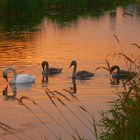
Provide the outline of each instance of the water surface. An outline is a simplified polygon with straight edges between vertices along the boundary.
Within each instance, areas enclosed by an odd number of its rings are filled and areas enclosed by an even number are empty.
[[[62,23],[64,24],[55,22],[46,17],[43,19],[34,27],[27,29],[22,25],[15,25],[7,30],[1,23],[0,34],[0,57],[1,61],[0,68],[0,74],[7,66],[11,65],[15,67],[18,73],[28,73],[36,76],[36,83],[26,86],[20,85],[10,86],[3,78],[1,73],[0,80],[0,84],[1,94],[0,99],[1,109],[1,122],[5,123],[14,128],[22,130],[23,132],[19,132],[14,135],[8,133],[4,136],[5,132],[1,130],[1,139],[14,139],[12,140],[21,139],[43,139],[48,138],[52,140],[56,138],[49,129],[43,126],[37,118],[26,108],[20,105],[13,97],[18,97],[25,96],[34,100],[64,126],[65,126],[68,131],[73,132],[70,127],[65,121],[60,112],[51,102],[45,92],[46,88],[59,91],[68,96],[73,101],[69,102],[63,99],[69,108],[79,116],[86,124],[90,125],[77,109],[79,104],[75,99],[62,89],[73,90],[73,89],[77,90],[74,94],[90,112],[95,115],[98,120],[98,112],[103,109],[107,108],[106,102],[115,97],[112,91],[120,90],[121,85],[117,86],[111,85],[108,72],[104,70],[98,70],[95,75],[91,80],[82,81],[78,80],[74,83],[72,82],[71,75],[72,71],[69,67],[71,60],[77,60],[78,64],[78,70],[85,69],[94,72],[97,67],[106,65],[105,60],[107,58],[111,65],[116,64],[120,65],[122,68],[126,68],[124,61],[113,56],[107,57],[108,52],[120,51],[123,47],[123,52],[129,55],[133,54],[134,56],[138,55],[139,51],[136,47],[132,46],[131,43],[135,43],[140,44],[139,35],[140,37],[140,10],[138,6],[134,5],[131,5],[124,8],[123,7],[119,7],[112,11],[104,11],[102,15],[95,17],[88,16],[86,17],[80,17],[75,21]],[[58,126],[56,122],[37,106],[28,101],[24,101],[31,109],[42,121],[46,122],[46,124],[57,136],[61,136],[65,139],[67,138],[71,139],[68,133]],[[77,128],[78,132],[88,138],[92,138],[92,134],[88,130],[75,116],[67,107],[63,106],[57,100],[57,105],[64,115],[67,118],[74,128]],[[41,63],[43,60],[47,60],[51,66],[64,68],[61,75],[49,77],[48,82],[42,82],[42,73]],[[132,16],[123,16],[124,11],[126,11],[134,15]],[[8,94],[4,96],[2,91],[7,87]],[[114,33],[119,38],[120,45],[115,38]]]

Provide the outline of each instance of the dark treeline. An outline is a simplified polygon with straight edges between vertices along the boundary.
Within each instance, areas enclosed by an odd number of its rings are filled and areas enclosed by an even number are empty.
[[[39,0],[41,1],[37,0],[0,0],[0,15],[3,16],[11,17],[18,16],[35,16],[36,14],[41,12],[42,11],[41,9],[43,6],[43,1]]]
[[[105,9],[109,10],[109,8],[112,8],[117,6],[120,4],[125,4],[129,2],[133,2],[136,0],[0,0],[0,15],[3,16],[12,17],[23,16],[27,16],[29,17],[38,15],[44,13],[52,11],[62,11],[79,10],[84,10],[101,9]]]
[[[74,23],[75,24],[79,16],[80,17],[84,17],[89,16],[94,17],[98,17],[102,15],[104,10],[114,10],[117,6],[121,5],[126,5],[130,3],[133,3],[137,0],[0,0],[0,17],[1,15],[0,24],[1,30],[7,31],[16,30],[30,30],[40,24],[42,19],[45,17],[61,26],[66,26],[70,23]]]

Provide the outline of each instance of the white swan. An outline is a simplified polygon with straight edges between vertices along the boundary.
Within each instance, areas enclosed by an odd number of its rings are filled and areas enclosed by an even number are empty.
[[[41,63],[43,71],[42,72],[43,75],[48,75],[46,74],[51,75],[60,74],[61,73],[63,69],[61,68],[49,67],[49,63],[46,61],[44,61]]]
[[[74,66],[73,73],[72,74],[72,78],[80,79],[83,80],[81,79],[85,80],[89,79],[94,76],[94,73],[90,72],[84,70],[76,72],[77,66],[77,62],[73,60],[70,65],[69,68],[72,66]]]
[[[3,72],[3,76],[6,80],[7,81],[11,84],[21,84],[34,83],[36,78],[34,77],[36,76],[32,76],[28,74],[19,74],[17,75],[16,69],[13,67],[10,67],[6,68]],[[13,72],[13,77],[9,82],[8,77],[8,72],[11,71]]]

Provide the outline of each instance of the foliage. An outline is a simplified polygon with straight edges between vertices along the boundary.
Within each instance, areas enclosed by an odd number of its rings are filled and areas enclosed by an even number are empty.
[[[9,30],[15,29],[13,28],[19,26],[20,30],[29,30],[38,25],[43,17],[48,16],[46,17],[61,26],[65,26],[69,24],[74,23],[75,24],[80,15],[82,17],[86,16],[97,17],[103,14],[103,11],[113,9],[121,3],[122,4],[126,2],[126,0],[119,1],[115,0],[114,1],[110,0],[0,0],[0,17],[1,15],[0,25],[2,30],[11,31]]]
[[[126,80],[121,80],[123,86],[123,90],[121,92],[117,91],[115,94],[117,95],[117,98],[114,100],[109,102],[110,106],[111,106],[109,110],[101,112],[101,118],[99,122],[99,127],[103,128],[102,129],[102,130],[99,137],[100,140],[139,140],[140,138],[140,127],[139,129],[140,121],[140,95],[140,84],[139,65],[139,56],[135,56],[135,58],[128,57],[127,55],[123,53],[123,51],[119,53],[118,52],[118,56],[123,58],[130,71],[134,70],[135,74],[134,74],[133,78]],[[132,43],[131,43],[131,45],[136,46],[138,49],[139,51],[140,47],[138,44]],[[117,36],[115,34],[115,37],[120,46],[120,44],[121,44]]]
[[[1,0],[0,3],[0,14],[3,15],[12,17],[17,16],[34,16],[36,15],[39,10],[40,12],[42,5],[43,7],[43,3],[42,1],[34,0]]]
[[[103,129],[103,131],[100,136],[100,139],[103,140],[119,140],[117,139],[126,140],[139,140],[140,138],[140,127],[139,129],[140,121],[140,107],[139,109],[140,103],[140,97],[139,93],[140,91],[140,87],[139,85],[135,85],[135,81],[136,80],[132,81],[131,86],[134,86],[133,89],[128,91],[117,93],[118,98],[114,101],[110,102],[111,106],[111,109],[102,112],[101,115],[102,117],[100,121],[100,125]]]
[[[56,10],[54,11],[62,10],[60,11],[75,10],[80,10],[78,9],[87,10],[91,9],[93,10],[98,9],[102,9],[113,8],[120,4],[120,3],[122,4],[128,2],[127,0],[123,0],[118,2],[117,0],[111,1],[113,0],[0,0],[0,15],[3,16],[11,17],[29,16],[27,17],[35,16],[39,14],[46,13],[44,12],[49,11]],[[128,1],[132,1],[134,0],[130,0]]]

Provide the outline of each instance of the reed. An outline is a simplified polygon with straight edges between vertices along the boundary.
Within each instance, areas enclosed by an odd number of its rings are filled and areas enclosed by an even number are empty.
[[[62,138],[56,134],[53,129],[50,129],[48,125],[44,122],[42,120],[40,116],[29,107],[25,101],[29,101],[30,102],[41,110],[46,116],[51,118],[56,124],[59,127],[66,133],[74,140],[87,140],[89,139],[79,133],[79,130],[75,129],[75,126],[71,123],[69,119],[65,117],[64,113],[61,111],[62,107],[68,111],[78,122],[92,134],[92,139],[101,140],[140,140],[140,126],[139,128],[140,120],[140,86],[139,63],[139,57],[133,58],[130,57],[121,50],[121,52],[117,52],[116,55],[124,59],[127,64],[126,65],[130,64],[129,70],[131,71],[135,70],[135,75],[133,78],[126,80],[120,80],[123,87],[122,91],[117,91],[113,93],[116,94],[116,99],[108,102],[110,106],[109,110],[101,111],[100,116],[99,122],[95,121],[94,115],[89,112],[87,107],[83,104],[73,92],[67,89],[62,89],[62,91],[52,90],[48,88],[45,89],[44,92],[46,96],[50,101],[63,120],[66,122],[70,130],[64,126],[53,116],[45,109],[35,101],[27,96],[23,96],[19,98],[14,97],[18,104],[23,106],[38,120],[43,127],[53,135],[56,139],[60,140],[64,138]],[[14,129],[8,125],[0,122],[0,128],[4,130],[4,131],[8,133],[13,134]],[[106,58],[106,66],[96,68],[96,70],[103,68],[110,72],[111,67],[109,62]],[[79,113],[76,114],[72,108],[67,104],[71,104]],[[131,45],[136,46],[139,51],[140,49],[139,44],[132,43]],[[119,45],[121,43],[117,36],[115,36],[116,39]],[[33,139],[31,136],[25,135],[27,138]],[[19,137],[14,133],[15,137],[21,139],[23,138]],[[47,137],[44,137],[43,140],[47,140]]]
[[[78,136],[81,136],[77,134],[79,133],[72,127],[68,119],[66,119],[60,110],[58,105],[56,105],[55,101],[53,99],[56,99],[58,102],[59,103],[65,107],[78,121],[92,133],[94,137],[95,136],[96,138],[97,134],[97,131],[93,132],[95,131],[93,130],[86,124],[85,125],[85,121],[84,123],[83,120],[74,112],[72,110],[58,95],[59,95],[68,101],[70,101],[72,104],[72,100],[71,102],[70,99],[64,95],[64,94],[57,91],[52,91],[48,89],[47,88],[48,92],[45,89],[45,92],[47,92],[47,96],[48,96],[52,103],[57,109],[60,114],[66,122],[74,132],[78,138],[82,138]],[[93,122],[89,120],[85,115],[85,114],[82,113],[81,110],[78,109],[81,109],[81,107],[83,111],[87,113],[87,110],[81,105],[75,106],[77,105],[73,104],[75,108],[77,108],[79,111],[81,115],[85,117],[85,118],[89,123]],[[71,91],[65,89],[63,90],[70,94],[73,98],[80,102],[71,92]],[[72,137],[75,139],[76,137],[73,135]],[[48,94],[50,93],[52,96],[52,97]],[[54,95],[54,93],[55,93],[57,94]],[[54,97],[55,95],[55,98]],[[93,119],[93,116],[92,117]]]
[[[23,137],[16,135],[20,133],[25,137],[31,140],[34,140],[32,137],[27,134],[26,134],[20,129],[16,129],[5,123],[1,122],[0,123],[0,129],[4,131],[1,135],[0,134],[1,139],[5,139],[5,137],[4,136],[8,134],[12,135],[16,138],[22,140],[24,140],[21,138]]]
[[[24,100],[28,100],[32,102],[33,104],[38,105],[35,101],[25,96],[23,96],[18,99],[16,97],[17,102],[18,101],[19,105],[22,105],[23,106],[36,118],[44,127],[46,129],[51,133],[52,133],[52,134],[56,139],[60,140],[60,137],[56,135],[54,131],[47,126],[46,123],[44,123],[41,119],[36,113],[32,111],[30,107],[26,104],[25,105]]]
[[[100,139],[103,140],[115,140],[119,139],[126,140],[124,139],[131,140],[136,139],[136,140],[140,139],[139,133],[140,133],[139,125],[140,121],[139,117],[140,113],[139,104],[140,106],[140,88],[139,84],[134,83],[137,81],[129,81],[129,84],[132,86],[125,85],[128,83],[123,83],[124,89],[124,91],[116,93],[117,97],[117,99],[108,103],[111,105],[111,109],[101,112],[101,117],[99,125],[103,128],[103,130],[100,135]]]
[[[95,68],[95,72],[100,69],[104,69],[108,71],[110,74],[111,67],[108,60],[106,58],[106,66],[103,66]]]
[[[22,105],[33,114],[46,129],[52,132],[53,135],[55,135],[56,139],[63,139],[59,137],[52,130],[44,125],[44,122],[22,101],[27,100],[28,100],[41,109],[48,116],[56,122],[56,124],[62,128],[73,140],[87,140],[87,138],[78,133],[78,130],[77,130],[72,126],[70,122],[64,115],[61,110],[61,108],[59,108],[60,104],[66,108],[75,118],[76,119],[93,134],[93,139],[102,140],[116,140],[120,139],[125,140],[125,139],[129,140],[133,140],[134,137],[137,140],[139,139],[139,134],[140,130],[139,128],[140,118],[139,120],[140,110],[139,108],[140,104],[140,80],[139,76],[138,76],[133,79],[125,81],[122,81],[122,83],[124,91],[120,92],[113,92],[117,95],[117,99],[113,101],[110,101],[109,104],[111,104],[111,109],[104,111],[101,112],[101,118],[98,124],[96,121],[94,117],[88,111],[88,110],[77,97],[72,94],[72,92],[66,89],[63,89],[67,94],[77,102],[77,104],[73,103],[73,101],[67,96],[63,93],[58,91],[54,91],[47,88],[45,91],[46,95],[50,100],[52,104],[60,114],[64,120],[72,130],[72,133],[68,130],[58,122],[57,121],[57,120],[35,101],[27,97],[23,96],[19,99],[18,100],[19,104]],[[87,119],[93,130],[78,117],[67,104],[67,102],[70,102],[78,110],[80,110],[80,115],[84,116],[85,119]],[[88,120],[83,114],[83,112],[87,114],[92,120]],[[107,62],[107,66],[109,67],[110,65],[108,61]],[[128,59],[129,62],[133,61],[130,59]],[[44,139],[48,139],[45,136]]]
[[[116,93],[116,99],[109,102],[110,108],[110,109],[101,112],[101,117],[99,123],[99,127],[102,127],[99,137],[100,140],[119,140],[117,139],[126,140],[136,140],[140,139],[140,134],[139,136],[140,131],[139,127],[138,127],[140,123],[140,117],[139,119],[140,111],[139,107],[140,103],[140,84],[139,65],[139,56],[136,56],[136,58],[133,58],[124,53],[125,52],[121,50],[121,52],[116,53],[119,58],[121,57],[125,62],[127,67],[129,64],[128,70],[130,71],[134,71],[134,75],[135,74],[132,79],[125,80],[120,80],[122,84],[123,88],[122,91],[119,92],[119,91],[114,92],[115,95]],[[140,51],[140,48],[138,44],[132,43],[131,45],[136,46]],[[120,41],[117,36],[115,36],[116,39],[119,45],[120,43],[121,45]]]
[[[68,119],[64,116],[63,112],[61,111],[60,104],[66,108],[75,118],[78,121],[85,127],[87,128],[87,130],[93,134],[93,137],[98,138],[98,131],[96,127],[94,116],[90,114],[83,104],[81,102],[77,97],[73,95],[71,91],[64,89],[73,99],[77,101],[77,104],[73,103],[71,99],[63,93],[55,90],[56,91],[49,90],[51,89],[46,88],[45,93],[52,103],[52,104],[60,114],[61,116],[68,125],[71,128],[72,132],[70,131],[66,128],[53,116],[45,109],[32,99],[26,96],[22,96],[19,98],[14,97],[15,99],[19,104],[19,105],[24,107],[41,123],[44,128],[52,134],[56,139],[61,140],[62,138],[56,134],[53,130],[48,127],[46,123],[42,121],[42,120],[30,107],[27,103],[26,101],[28,101],[30,102],[37,107],[53,120],[59,127],[63,129],[63,131],[67,133],[72,139],[77,140],[87,140],[87,138],[86,138],[80,134],[78,132]],[[12,132],[13,130],[17,130],[3,123],[0,123],[0,127],[5,131],[11,134],[12,134],[19,139],[25,139],[23,138],[22,138],[17,135],[16,136],[16,132]],[[83,121],[67,104],[67,102],[69,102],[79,111],[81,116],[85,116],[84,117],[88,122],[91,125],[89,126],[84,122]],[[33,140],[32,136],[26,134],[22,131],[21,133],[26,137],[29,139]],[[47,137],[45,137],[41,139],[43,139],[47,140]],[[89,120],[89,118],[90,117],[91,120]],[[91,126],[92,128],[92,129],[90,128]],[[88,117],[86,116],[90,116]]]

